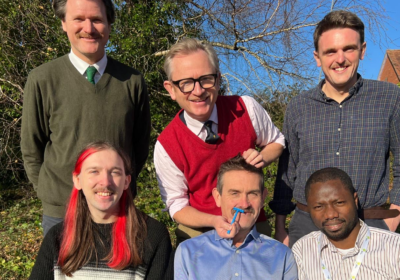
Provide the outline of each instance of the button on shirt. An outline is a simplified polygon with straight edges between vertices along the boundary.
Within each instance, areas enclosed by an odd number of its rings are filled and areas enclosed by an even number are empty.
[[[97,71],[94,77],[95,84],[99,81],[105,70],[107,63],[107,57],[105,53],[103,57],[103,58],[97,62],[95,64],[91,65],[84,61],[74,54],[72,50],[69,54],[69,58],[74,67],[78,70],[78,72],[86,78],[87,78],[86,71],[89,66],[93,66],[95,67]]]
[[[393,169],[394,178],[393,187],[390,193],[390,202],[400,206],[400,90],[396,85],[384,82],[362,79],[360,75],[357,83],[350,89],[348,97],[340,104],[326,96],[322,90],[323,81],[314,89],[301,93],[290,102],[286,112],[283,131],[288,144],[280,159],[273,201],[270,202],[270,208],[277,214],[287,215],[295,209],[291,200],[293,196],[300,203],[306,204],[304,192],[306,181],[313,172],[326,167],[336,167],[342,169],[350,176],[357,191],[362,209],[384,205],[389,195],[389,150],[393,153],[394,158]]]
[[[321,265],[320,255],[331,275],[333,280],[349,279],[357,256],[364,240],[368,227],[371,235],[367,250],[357,275],[356,279],[369,279],[374,280],[393,279],[400,279],[400,235],[396,233],[377,228],[367,226],[364,222],[360,220],[361,226],[359,233],[356,240],[355,247],[343,254],[323,235],[321,247],[321,251],[318,253],[318,243],[321,232],[315,231],[305,236],[295,243],[292,249],[298,266],[299,279],[325,280]]]
[[[174,279],[178,280],[187,279],[203,279],[214,280],[239,279],[243,280],[254,279],[297,279],[297,267],[292,253],[290,249],[281,243],[264,235],[260,235],[254,226],[241,246],[235,247],[232,243],[232,239],[223,239],[213,230],[205,233],[197,237],[187,240],[180,244],[176,251],[174,265]]]
[[[154,162],[161,195],[166,207],[164,210],[169,210],[170,216],[173,217],[175,213],[189,205],[188,188],[186,179],[182,171],[174,163],[158,140],[155,145],[154,158]],[[284,136],[274,124],[265,109],[251,97],[247,96],[242,96],[241,98],[245,105],[257,136],[256,145],[262,147],[271,143],[278,143],[284,146],[285,144]],[[207,136],[207,132],[204,127],[204,123],[191,118],[184,110],[184,117],[188,128],[204,142]],[[218,121],[217,106],[215,105],[209,120],[213,121],[212,130],[218,132]]]

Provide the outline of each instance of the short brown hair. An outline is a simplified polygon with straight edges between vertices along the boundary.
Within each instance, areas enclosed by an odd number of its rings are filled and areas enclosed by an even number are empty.
[[[230,171],[247,171],[251,173],[255,174],[259,176],[259,186],[262,194],[264,187],[264,176],[263,172],[261,168],[258,168],[246,162],[246,161],[239,153],[238,155],[232,158],[225,162],[221,165],[218,173],[217,182],[217,189],[220,194],[222,194],[223,182],[223,178],[225,174],[226,173]]]
[[[65,20],[66,8],[66,4],[68,0],[53,0],[53,9],[56,16],[62,20]],[[102,0],[103,5],[104,4],[106,12],[107,20],[108,24],[111,24],[115,22],[115,12],[114,5],[111,0]]]
[[[318,43],[322,33],[332,29],[341,28],[349,28],[354,30],[359,33],[360,37],[360,43],[363,44],[364,42],[364,25],[360,18],[355,14],[348,11],[342,10],[336,10],[338,11],[333,11],[327,14],[318,24],[313,35],[314,43],[315,50],[318,51]]]

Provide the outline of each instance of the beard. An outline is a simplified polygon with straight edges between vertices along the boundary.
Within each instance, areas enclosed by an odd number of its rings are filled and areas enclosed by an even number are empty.
[[[337,221],[344,223],[344,226],[340,229],[336,231],[327,231],[324,226],[325,223],[321,224],[323,225],[321,229],[320,230],[330,239],[334,241],[341,241],[347,238],[356,226],[359,221],[359,220],[356,214],[347,221],[343,219],[334,219]]]

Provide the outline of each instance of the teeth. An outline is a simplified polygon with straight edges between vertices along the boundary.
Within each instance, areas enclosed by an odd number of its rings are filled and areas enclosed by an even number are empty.
[[[337,68],[334,70],[340,71],[344,70],[346,67],[340,67],[342,68]]]
[[[111,194],[112,193],[104,192],[98,192],[97,194],[101,196],[110,196]]]

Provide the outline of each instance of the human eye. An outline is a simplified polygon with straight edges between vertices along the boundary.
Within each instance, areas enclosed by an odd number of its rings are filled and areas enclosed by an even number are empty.
[[[259,197],[260,193],[258,192],[252,192],[251,191],[250,196],[255,198],[258,197]]]
[[[322,209],[322,206],[320,205],[316,205],[312,207],[314,208],[313,209],[317,211]]]
[[[104,21],[100,18],[93,18],[92,21],[94,23],[101,23]]]
[[[204,76],[200,78],[200,81],[203,86],[213,86],[215,81],[215,80],[214,76],[210,75],[206,76]]]
[[[231,196],[235,197],[239,195],[239,192],[235,190],[230,190],[229,193]]]
[[[82,22],[84,19],[80,16],[76,16],[76,17],[72,19],[76,22]]]
[[[100,172],[96,169],[89,169],[88,172],[89,174],[93,174],[94,175],[99,173]]]
[[[122,174],[121,170],[113,170],[112,173],[113,176],[121,176]]]
[[[183,86],[181,87],[193,84],[193,81],[189,79],[185,79],[187,80],[182,80],[179,82],[179,86]]]

